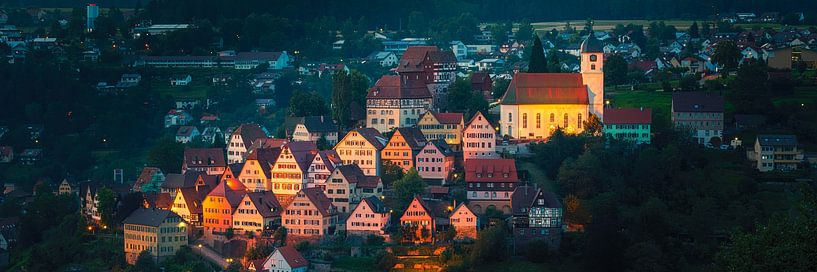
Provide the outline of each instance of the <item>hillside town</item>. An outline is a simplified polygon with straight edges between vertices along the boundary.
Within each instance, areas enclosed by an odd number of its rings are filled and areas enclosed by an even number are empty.
[[[419,26],[416,11],[396,29],[355,21],[311,22],[297,31],[322,32],[290,43],[287,31],[265,33],[264,25],[297,25],[269,14],[219,22],[202,19],[170,21],[156,14],[155,0],[141,9],[121,9],[92,3],[70,9],[0,7],[0,87],[10,108],[0,111],[0,183],[4,185],[0,206],[0,270],[17,271],[483,271],[658,271],[695,270],[758,271],[760,266],[745,256],[786,234],[778,248],[762,248],[764,261],[814,241],[817,167],[817,35],[814,13],[733,12],[687,21],[578,20],[559,22],[449,20],[457,31],[435,30],[433,24]],[[781,258],[786,264],[768,263],[764,270],[805,271]],[[814,258],[801,265],[814,269]]]

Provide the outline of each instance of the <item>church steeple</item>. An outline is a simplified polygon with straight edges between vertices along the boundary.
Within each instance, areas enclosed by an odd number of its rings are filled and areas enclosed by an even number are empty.
[[[583,80],[588,89],[589,107],[589,111],[598,117],[603,121],[604,99],[604,71],[603,73],[604,60],[603,43],[596,38],[595,34],[591,31],[586,39],[581,43],[581,71]]]

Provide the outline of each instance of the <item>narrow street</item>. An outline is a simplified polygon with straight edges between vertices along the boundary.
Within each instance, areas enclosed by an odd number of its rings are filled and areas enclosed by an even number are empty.
[[[205,245],[204,241],[198,240],[197,241],[189,245],[193,252],[199,255],[212,262],[217,264],[223,268],[228,268],[229,264],[222,256],[210,248]]]

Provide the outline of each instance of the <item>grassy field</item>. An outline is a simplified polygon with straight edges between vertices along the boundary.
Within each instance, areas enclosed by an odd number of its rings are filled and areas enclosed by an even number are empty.
[[[336,269],[350,271],[379,271],[375,268],[376,264],[376,260],[374,258],[366,257],[343,257],[333,262],[332,266],[333,270]]]
[[[625,25],[633,23],[632,24],[647,26],[654,21],[646,20],[596,20],[594,23],[594,30],[599,30],[606,31],[614,29],[616,25],[621,24]],[[585,25],[585,20],[569,20],[571,21],[550,22],[539,22],[531,24],[535,30],[543,31],[553,29],[562,30],[566,24],[568,22],[574,27],[580,29]],[[662,20],[668,25],[673,25],[679,30],[685,30],[689,28],[694,21],[688,20]]]
[[[776,105],[785,104],[810,103],[814,103],[817,102],[817,87],[811,86],[804,86],[795,88],[795,92],[790,95],[778,97],[773,99],[773,103]]]
[[[521,170],[527,170],[530,176],[530,180],[535,183],[542,188],[552,192],[556,192],[556,187],[555,182],[549,179],[546,175],[543,169],[532,162],[528,161],[520,161],[520,166]]]
[[[151,79],[151,89],[162,96],[168,95],[174,98],[206,98],[207,92],[210,88],[214,88],[211,83],[211,79],[213,75],[222,74],[231,74],[235,77],[241,73],[247,71],[240,71],[232,69],[202,69],[180,68],[156,68],[149,71],[149,75]],[[169,78],[176,74],[187,74],[191,75],[192,81],[186,86],[171,86]]]

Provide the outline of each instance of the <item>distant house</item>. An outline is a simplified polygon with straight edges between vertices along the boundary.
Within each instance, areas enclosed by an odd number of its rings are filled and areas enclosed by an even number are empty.
[[[344,164],[357,164],[367,176],[379,176],[381,173],[381,150],[383,150],[388,140],[374,128],[361,128],[356,130],[352,130],[343,137],[334,148],[339,155]]]
[[[422,178],[432,180],[449,181],[451,178],[451,174],[454,170],[455,158],[453,150],[448,146],[444,140],[439,139],[437,140],[428,141],[423,148],[417,153],[415,167]]]
[[[508,214],[512,213],[510,205],[511,195],[519,181],[516,167],[513,159],[469,159],[465,164],[465,177],[467,196],[470,205],[474,212],[483,213],[492,205],[496,210]]]
[[[494,158],[498,157],[496,150],[496,131],[489,121],[481,112],[477,112],[465,126],[462,143],[463,156],[465,161],[478,158]]]
[[[704,72],[706,67],[705,60],[697,56],[690,56],[685,58],[680,61],[680,67],[685,69],[688,71],[685,73],[695,74]]]
[[[415,159],[420,150],[424,147],[427,141],[422,132],[416,128],[396,128],[385,148],[381,152],[382,159],[386,162],[391,163],[400,167],[405,171],[407,171],[415,167]]]
[[[734,128],[737,131],[741,131],[747,129],[754,129],[759,128],[765,124],[767,119],[764,115],[756,114],[734,114],[733,118]]]
[[[320,188],[304,188],[297,193],[294,198],[281,215],[282,221],[282,226],[287,229],[288,235],[297,236],[326,236],[334,234],[335,228],[338,218],[336,209]]]
[[[202,224],[203,216],[203,202],[205,199],[210,188],[206,186],[197,186],[192,188],[183,188],[177,189],[171,208],[172,211],[182,217],[185,222],[192,225],[201,227]]]
[[[292,141],[317,141],[324,138],[330,146],[334,146],[338,141],[338,129],[334,122],[330,116],[307,116],[303,117],[295,117],[299,119],[292,133]]]
[[[187,111],[178,109],[172,109],[164,116],[164,128],[168,128],[172,126],[178,126],[176,125],[182,126],[190,124],[192,122],[193,118]]]
[[[171,173],[165,175],[165,182],[161,186],[161,192],[171,194],[174,198],[177,191],[177,189],[202,187],[215,188],[219,181],[219,176],[215,175],[208,175],[204,172],[192,171],[187,171],[183,174]]]
[[[257,124],[243,124],[230,134],[230,139],[228,142],[227,153],[228,163],[242,163],[247,155],[248,150],[252,145],[254,141],[267,138],[265,131]]]
[[[335,50],[340,50],[342,49],[344,44],[345,44],[345,40],[339,40],[332,43],[332,49]]]
[[[477,62],[477,67],[479,71],[485,71],[500,72],[504,70],[505,65],[505,61],[502,59],[491,58],[487,58],[481,60]]]
[[[232,79],[232,75],[226,74],[219,74],[211,77],[211,81],[213,86],[227,86]]]
[[[765,58],[770,68],[790,70],[797,63],[803,63],[805,67],[813,69],[813,68],[817,67],[817,50],[807,49],[803,47],[787,47],[765,51]]]
[[[466,45],[461,41],[452,41],[451,43],[450,41],[451,48],[454,53],[455,57],[459,60],[465,59],[468,55],[468,51]]]
[[[375,51],[370,54],[367,58],[367,60],[378,63],[382,67],[392,67],[396,65],[399,61],[396,54],[392,52],[379,51]]]
[[[119,82],[133,83],[137,83],[137,84],[141,82],[142,76],[139,74],[122,74],[120,78]]]
[[[338,165],[324,181],[316,182],[315,187],[322,189],[326,195],[332,202],[332,203],[340,213],[347,213],[355,209],[355,205],[361,202],[362,198],[372,196],[377,197],[382,196],[383,186],[380,177],[372,176],[366,176],[357,165],[351,164],[349,165]]]
[[[292,246],[288,245],[289,246],[277,247],[263,262],[262,268],[257,271],[282,272],[306,272],[309,266],[309,262]]]
[[[236,54],[234,68],[242,70],[253,69],[262,64],[267,64],[269,69],[280,70],[290,66],[291,60],[289,54],[285,51],[281,52],[240,52]]]
[[[191,142],[194,138],[200,135],[200,133],[198,129],[194,126],[180,126],[177,131],[175,138],[176,141],[180,143],[187,143]]]
[[[192,77],[188,74],[185,75],[181,74],[179,75],[175,75],[170,78],[170,85],[173,86],[185,86],[189,84],[192,80]]]
[[[257,108],[258,108],[258,112],[263,113],[267,112],[268,108],[270,108],[275,105],[275,101],[272,99],[255,99],[255,103]]]
[[[461,203],[454,209],[449,218],[451,227],[455,229],[456,234],[455,239],[461,240],[468,239],[474,240],[477,239],[477,233],[480,226],[480,222],[479,218],[468,206],[463,203]]]
[[[641,48],[637,45],[633,43],[623,43],[619,45],[618,45],[614,51],[614,53],[619,54],[625,57],[625,58],[632,59],[639,58],[641,55]]]
[[[207,125],[201,134],[202,140],[203,142],[211,144],[217,143],[215,142],[218,141],[221,143],[224,143],[224,136],[220,128],[215,126],[208,126]]]
[[[471,90],[475,93],[477,93],[482,96],[485,100],[490,102],[495,100],[492,93],[493,89],[493,81],[491,78],[490,74],[482,72],[478,72],[471,75]]]
[[[161,187],[164,182],[166,178],[163,172],[159,168],[153,167],[144,167],[137,178],[132,187],[133,192],[161,192]]]
[[[200,105],[201,103],[200,99],[186,98],[175,99],[175,108],[178,109],[182,109],[187,110],[192,109]]]
[[[554,194],[532,186],[520,186],[515,189],[511,203],[513,211],[512,215],[513,229],[513,238],[518,251],[524,251],[528,242],[539,240],[544,240],[548,245],[549,251],[555,251],[559,249],[561,240],[563,209],[562,205]]]
[[[454,209],[448,203],[436,200],[426,199],[415,196],[400,218],[400,223],[404,228],[408,228],[411,234],[406,234],[398,239],[409,242],[422,243],[426,243],[433,242],[435,234],[440,229],[449,226],[449,208]]]
[[[639,144],[649,144],[651,136],[651,126],[652,110],[648,108],[646,109],[627,108],[619,109],[608,108],[605,111],[603,123],[603,131],[605,136],[615,139],[627,141]]]
[[[20,153],[19,154],[18,159],[22,165],[33,165],[37,163],[42,160],[43,156],[43,150],[41,149],[25,149]]]
[[[690,130],[697,143],[702,145],[706,144],[719,145],[722,141],[724,122],[724,100],[722,96],[713,93],[699,92],[674,92],[672,95],[672,101],[671,118],[673,125],[677,128]]]
[[[794,135],[758,135],[755,142],[752,160],[756,162],[755,168],[762,172],[775,171],[790,171],[798,169],[798,165],[803,162],[804,156],[803,150],[798,147],[797,137]]]
[[[124,249],[126,260],[129,264],[135,264],[138,257],[142,252],[148,252],[155,262],[159,262],[174,255],[180,249],[188,244],[188,230],[187,225],[183,222],[181,217],[169,210],[147,209],[142,208],[135,211],[123,220],[124,228]]]
[[[378,197],[372,196],[363,199],[351,212],[346,222],[346,230],[348,235],[355,235],[366,236],[372,234],[381,236],[386,235],[386,231],[390,224],[391,212]]]
[[[184,152],[184,158],[181,169],[182,173],[189,171],[196,171],[205,173],[208,175],[219,175],[223,173],[227,165],[225,161],[224,152],[223,148],[186,148]]]
[[[280,226],[280,215],[282,208],[274,194],[270,191],[252,192],[246,193],[233,214],[234,229],[243,232],[253,232],[260,235],[263,230],[271,229],[276,226]]]
[[[319,77],[323,77],[325,75],[331,76],[332,75],[337,71],[343,71],[347,73],[350,71],[348,67],[349,66],[347,66],[343,64],[329,64],[323,63],[318,66],[317,71]]]

